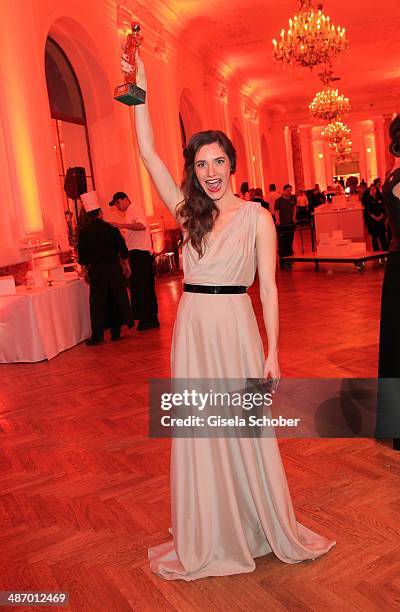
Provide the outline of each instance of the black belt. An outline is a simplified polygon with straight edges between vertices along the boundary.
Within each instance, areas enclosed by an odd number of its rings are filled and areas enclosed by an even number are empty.
[[[183,288],[184,292],[200,293],[207,294],[242,294],[247,292],[247,287],[243,286],[220,286],[198,285],[188,284],[184,283]]]

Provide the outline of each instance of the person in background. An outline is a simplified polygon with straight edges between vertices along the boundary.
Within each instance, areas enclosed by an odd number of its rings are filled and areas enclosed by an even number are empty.
[[[325,202],[325,198],[322,192],[321,192],[319,184],[315,184],[314,188],[313,189],[308,191],[307,194],[309,202],[309,208],[310,214],[313,214],[315,208],[319,206]]]
[[[245,181],[241,183],[240,189],[240,193],[239,197],[244,200],[246,199],[245,196],[246,194],[249,190],[249,186],[248,181]]]
[[[383,203],[379,197],[376,186],[372,183],[370,187],[365,193],[362,200],[365,210],[365,218],[368,231],[371,236],[372,246],[374,251],[387,250],[388,246],[386,234],[386,228],[385,223],[386,219],[385,210]]]
[[[383,201],[382,188],[382,181],[380,177],[378,177],[374,179],[373,183],[376,188],[376,196],[381,202]]]
[[[107,304],[110,299],[110,294],[121,316],[121,322],[125,322],[129,328],[133,326],[128,295],[125,286],[125,279],[130,277],[129,255],[128,250],[120,231],[103,220],[103,214],[98,201],[96,192],[92,191],[81,195],[81,200],[89,220],[87,224],[80,230],[78,237],[78,261],[81,266],[85,280],[90,284],[90,314],[92,335],[86,342],[87,345],[97,345],[103,343]]]
[[[400,328],[399,323],[400,301],[400,115],[396,115],[389,127],[389,134],[391,141],[389,148],[390,152],[394,157],[394,164],[386,179],[382,189],[382,193],[389,225],[391,229],[391,240],[382,288],[379,355],[378,382],[378,406],[376,432],[377,438],[393,438],[393,446],[394,450],[400,451]]]
[[[328,185],[327,188],[326,192],[324,194],[326,202],[331,203],[332,203],[333,198],[336,194],[337,193],[335,189],[330,185]]]
[[[358,199],[362,204],[364,196],[364,194],[369,190],[360,183],[357,188],[357,193]]]
[[[254,188],[250,188],[245,194],[245,198],[244,196],[245,201],[253,201],[255,189]]]
[[[263,208],[269,210],[269,203],[263,199],[263,193],[262,189],[258,187],[254,191],[254,195],[252,201],[255,202],[259,202]]]
[[[380,177],[378,177],[374,179],[373,184],[375,185],[376,189],[376,197],[379,201],[383,203],[384,202],[383,197],[382,189],[383,189],[382,185],[382,181]],[[390,244],[392,232],[391,225],[391,224],[387,222],[386,227],[386,232],[387,240],[388,244]],[[385,180],[390,173],[390,169],[386,174]]]
[[[73,246],[74,233],[73,220],[73,213],[69,210],[64,210],[64,215],[67,227],[68,239],[70,246]]]
[[[335,185],[336,196],[337,195],[343,195],[345,192],[345,190],[341,182],[337,181]]]
[[[297,213],[296,217],[299,222],[303,224],[309,222],[308,205],[308,199],[304,189],[299,189],[297,197]]]
[[[141,207],[134,205],[125,192],[116,192],[108,205],[115,206],[123,216],[123,222],[111,222],[113,226],[124,230],[126,243],[129,251],[130,263],[132,271],[130,287],[131,295],[132,316],[134,320],[138,320],[137,331],[143,331],[159,327],[158,309],[153,266],[153,252],[149,225],[145,214]]]
[[[347,178],[346,183],[346,193],[348,193],[347,189],[349,189],[349,193],[352,195],[357,194],[357,189],[359,185],[359,184],[357,176],[352,175]]]
[[[292,193],[292,186],[289,184],[285,184],[283,188],[283,193],[275,202],[275,212],[278,236],[278,248],[281,268],[284,269],[291,268],[291,264],[283,260],[284,257],[293,255],[293,244],[295,227],[296,211],[296,197]]]
[[[280,195],[277,191],[276,184],[272,183],[269,185],[269,189],[265,197],[265,198],[269,205],[272,214],[275,209],[275,203],[277,199]]]

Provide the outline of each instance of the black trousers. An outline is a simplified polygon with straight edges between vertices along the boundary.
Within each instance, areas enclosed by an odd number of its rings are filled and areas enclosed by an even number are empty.
[[[110,292],[117,306],[124,323],[130,323],[132,318],[129,300],[125,285],[125,281],[120,264],[117,260],[116,262],[105,264],[93,264],[89,266],[90,294],[90,312],[92,332],[92,338],[98,338],[102,336],[105,325],[107,303],[109,298]]]
[[[383,250],[387,250],[388,246],[385,224],[383,222],[375,224],[372,228],[371,226],[369,230],[371,236],[372,246],[374,251]]]
[[[308,211],[308,207],[306,206],[298,206],[297,209],[297,221],[304,222],[309,222],[310,218]]]
[[[135,320],[140,320],[144,322],[152,322],[158,320],[158,307],[157,298],[155,290],[155,284],[153,262],[153,257],[150,252],[136,249],[129,252],[130,257],[131,273],[130,286],[131,296],[132,318]]]
[[[290,224],[281,224],[277,226],[278,244],[279,258],[281,259],[286,256],[290,256],[293,255],[293,246],[294,234],[296,226],[293,222]]]
[[[400,448],[400,326],[400,252],[389,253],[382,289],[379,354],[379,367],[378,402],[376,436],[383,438],[395,438],[395,447]]]
[[[121,327],[124,323],[124,320],[122,316],[119,308],[114,296],[110,289],[108,291],[106,306],[104,325],[104,329],[110,329],[112,339],[119,338],[121,333]]]

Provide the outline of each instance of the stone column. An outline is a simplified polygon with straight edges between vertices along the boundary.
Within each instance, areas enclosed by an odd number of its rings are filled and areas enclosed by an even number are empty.
[[[304,185],[305,189],[311,189],[315,184],[315,170],[314,166],[312,142],[311,133],[311,126],[299,126],[299,134],[301,149],[303,168]]]
[[[290,132],[292,152],[293,167],[294,179],[295,184],[294,189],[296,192],[300,189],[304,189],[304,179],[303,164],[300,137],[298,125],[290,128]]]

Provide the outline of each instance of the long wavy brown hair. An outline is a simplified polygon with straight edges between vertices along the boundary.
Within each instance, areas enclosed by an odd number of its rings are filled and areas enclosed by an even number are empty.
[[[396,157],[400,157],[400,113],[392,121],[389,127],[389,135],[391,139],[391,144],[390,142],[389,148],[390,152]]]
[[[176,216],[180,220],[186,235],[183,243],[190,242],[201,258],[204,253],[204,238],[212,229],[220,211],[215,202],[205,193],[197,179],[194,166],[196,154],[201,147],[216,142],[226,154],[230,162],[230,174],[234,173],[236,169],[236,151],[231,141],[223,132],[216,130],[209,130],[196,133],[191,138],[183,153],[185,161],[184,166],[183,180],[181,186],[184,197],[182,203],[178,206]]]

